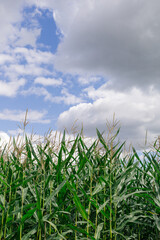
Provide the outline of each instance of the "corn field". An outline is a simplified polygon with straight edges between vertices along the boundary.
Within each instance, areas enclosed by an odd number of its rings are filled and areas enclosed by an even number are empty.
[[[81,134],[77,134],[76,138],[70,142],[70,147],[66,144],[65,131],[57,152],[51,146],[49,140],[42,144],[33,145],[32,141],[26,137],[23,148],[18,148],[13,140],[13,151],[7,152],[5,146],[0,153],[0,240],[51,240],[60,240],[64,239],[75,240],[121,240],[125,239],[129,240],[133,239],[140,240],[156,240],[160,239],[160,176],[159,149],[155,143],[153,152],[143,152],[143,157],[140,158],[134,147],[132,153],[122,157],[122,152],[124,144],[115,143],[119,130],[116,133],[107,144],[102,134],[97,129],[97,139],[90,144],[86,144]]]

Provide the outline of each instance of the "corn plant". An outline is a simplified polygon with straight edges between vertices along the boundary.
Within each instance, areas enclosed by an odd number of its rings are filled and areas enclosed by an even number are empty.
[[[41,144],[35,145],[26,135],[23,147],[17,147],[15,141],[13,141],[14,148],[9,152],[6,152],[6,148],[1,149],[0,162],[0,240],[27,240],[31,239],[40,240],[58,239],[81,240],[99,240],[144,239],[151,240],[160,239],[160,176],[159,149],[154,145],[154,151],[150,152],[143,152],[143,159],[139,157],[134,147],[131,155],[121,157],[125,142],[121,144],[116,141],[119,130],[109,138],[109,142],[97,129],[97,139],[89,145],[80,133],[67,144],[65,131],[57,152],[48,138]]]

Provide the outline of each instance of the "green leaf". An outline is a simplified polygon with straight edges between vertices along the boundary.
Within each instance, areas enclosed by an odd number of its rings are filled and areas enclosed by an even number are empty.
[[[100,130],[96,129],[98,138],[101,143],[107,151],[109,154],[110,151],[103,137],[102,138],[102,134],[98,131]]]
[[[54,223],[47,220],[44,221],[50,224],[50,226],[52,226],[55,230],[55,232],[56,230],[58,234],[61,238],[66,240],[66,238],[61,234],[59,232],[55,224]]]
[[[93,228],[95,228],[94,224],[89,220],[88,219],[88,215],[84,207],[81,203],[79,198],[75,191],[73,186],[68,183],[67,184],[68,189],[72,192],[73,196],[74,196],[73,199],[77,208],[84,219],[90,223]]]
[[[0,200],[3,205],[5,204],[5,200],[4,195],[0,194]]]
[[[46,200],[44,206],[47,206],[54,197],[55,196],[56,196],[65,185],[68,179],[66,178],[52,193]]]
[[[103,225],[105,224],[101,223],[97,226],[95,234],[95,239],[98,240],[100,239],[101,232],[103,228]]]
[[[37,208],[33,208],[35,209],[32,209],[28,211],[27,212],[25,215],[24,214],[21,220],[22,224],[23,223],[28,219],[33,216],[33,215]]]
[[[112,158],[114,159],[118,154],[121,150],[125,143],[125,141],[116,151],[113,155]]]
[[[75,231],[82,233],[86,236],[87,236],[92,240],[97,240],[93,237],[83,229],[70,224],[68,224],[68,228],[69,227]]]
[[[35,234],[37,231],[37,229],[35,228],[33,229],[26,234],[22,237],[22,240],[29,240],[31,236]]]
[[[0,181],[5,185],[9,187],[10,187],[8,183],[2,178],[0,176]]]

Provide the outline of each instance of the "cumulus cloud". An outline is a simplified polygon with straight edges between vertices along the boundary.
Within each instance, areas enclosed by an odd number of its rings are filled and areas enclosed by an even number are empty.
[[[14,77],[27,76],[27,75],[30,76],[34,76],[45,75],[43,76],[50,74],[50,71],[47,69],[40,66],[35,63],[36,64],[27,64],[23,65],[16,63],[13,64],[8,66],[6,65],[3,70],[5,71],[5,75],[9,77],[11,79],[16,78]]]
[[[121,129],[120,135],[122,140],[127,140],[128,138],[129,143],[132,142],[134,146],[139,144],[143,145],[145,138],[146,129],[148,132],[149,141],[153,141],[155,137],[159,134],[160,124],[158,120],[160,118],[159,109],[160,96],[159,92],[152,88],[150,90],[149,95],[135,88],[127,92],[116,92],[113,90],[105,90],[105,94],[104,96],[101,88],[99,93],[98,90],[88,90],[90,95],[94,100],[93,103],[82,103],[72,107],[67,111],[63,112],[59,117],[58,122],[59,129],[63,128],[65,123],[65,126],[70,128],[77,119],[77,125],[82,126],[82,122],[83,123],[85,134],[92,136],[95,134],[95,129],[97,128],[102,131],[106,130],[106,120],[111,122],[113,118],[113,114],[116,113],[116,118],[120,121]],[[101,95],[101,97],[98,96]]]
[[[24,120],[26,113],[25,111],[17,110],[12,110],[6,109],[0,112],[0,120],[16,121],[19,122]],[[36,123],[41,123],[46,124],[50,123],[50,120],[46,118],[47,111],[41,111],[33,110],[29,110],[27,115],[27,119],[29,122]]]
[[[51,66],[53,61],[53,54],[50,52],[45,51],[41,51],[35,48],[33,49],[29,49],[26,47],[16,47],[13,49],[9,49],[1,54],[0,55],[0,65],[1,75],[3,72],[3,75],[11,81],[15,81],[13,80],[19,78],[26,76],[36,77],[40,76],[44,77],[48,75],[53,76],[55,73],[47,68],[49,67],[47,66]],[[59,82],[61,82],[60,79]]]
[[[19,79],[21,80],[7,82],[5,81],[0,80],[0,96],[12,97],[16,96],[17,93],[20,87],[25,85],[25,79]]]

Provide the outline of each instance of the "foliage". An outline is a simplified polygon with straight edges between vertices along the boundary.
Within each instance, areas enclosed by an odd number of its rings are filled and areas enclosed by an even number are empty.
[[[48,139],[44,144],[38,144],[34,147],[31,140],[26,137],[25,144],[21,149],[16,149],[16,143],[14,142],[15,147],[10,153],[6,153],[7,150],[1,151],[0,162],[0,240],[4,239],[8,240],[13,239],[18,240],[38,239],[36,240],[47,239],[58,239],[81,240],[85,239],[100,240],[142,239],[152,240],[160,239],[160,178],[159,149],[155,146],[154,152],[143,152],[143,161],[139,156],[133,147],[133,153],[124,157],[121,155],[124,144],[120,145],[114,142],[119,131],[107,142],[101,133],[97,129],[97,140],[90,144],[86,144],[81,134],[76,137],[74,141],[70,141],[70,147],[66,143],[65,131],[58,152],[51,145]]]

